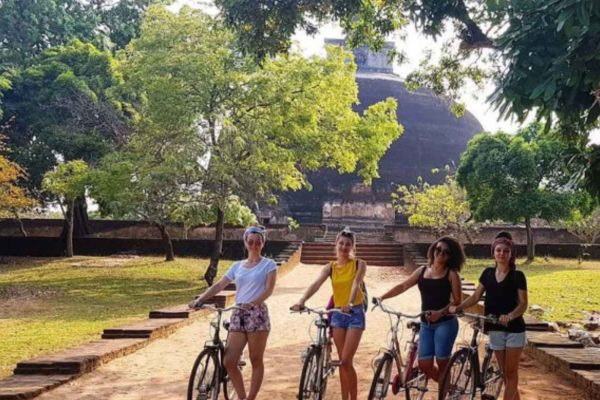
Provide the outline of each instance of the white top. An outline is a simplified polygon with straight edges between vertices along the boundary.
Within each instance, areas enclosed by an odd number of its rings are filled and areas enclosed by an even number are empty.
[[[252,302],[266,290],[267,277],[269,273],[277,269],[277,264],[271,259],[264,257],[255,266],[248,268],[245,267],[246,260],[238,261],[234,263],[226,273],[225,276],[236,283],[236,304],[242,304]]]

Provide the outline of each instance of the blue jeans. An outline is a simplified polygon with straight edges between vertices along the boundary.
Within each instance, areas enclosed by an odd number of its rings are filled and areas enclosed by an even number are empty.
[[[419,337],[418,351],[419,359],[431,359],[435,356],[436,359],[448,359],[451,355],[454,342],[457,336],[459,327],[457,319],[455,317],[445,321],[436,323],[421,322]]]
[[[357,329],[364,330],[366,325],[365,322],[365,313],[362,304],[353,307],[349,316],[336,312],[332,313],[330,324],[331,328],[353,329]]]

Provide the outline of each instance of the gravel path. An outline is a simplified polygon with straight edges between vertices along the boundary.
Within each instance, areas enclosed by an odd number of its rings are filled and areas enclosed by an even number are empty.
[[[101,399],[121,400],[146,399],[184,399],[186,395],[188,375],[194,360],[208,335],[208,318],[204,318],[178,331],[166,339],[157,340],[138,352],[113,361],[86,375],[39,397],[44,400],[57,399],[78,399],[82,400]],[[259,399],[278,400],[294,400],[296,396],[301,368],[300,354],[309,341],[308,328],[313,317],[305,315],[290,314],[288,310],[319,271],[319,266],[299,265],[278,281],[274,294],[268,301],[271,316],[272,328],[265,357],[266,373]],[[565,383],[563,378],[545,371],[541,365],[525,356],[522,361],[521,374],[522,399],[557,399],[584,400],[584,395],[580,391]],[[359,377],[359,399],[366,399],[372,376],[371,361],[385,342],[389,324],[386,316],[378,311],[367,313],[367,327],[356,357],[356,365]],[[366,282],[371,296],[382,293],[406,276],[403,268],[383,267],[370,267],[367,272]],[[420,305],[418,291],[414,288],[404,294],[389,301],[388,305],[408,313],[418,312]],[[325,304],[330,294],[330,286],[326,283],[307,305],[316,306]],[[338,373],[329,380],[327,399],[340,399]],[[459,340],[470,336],[464,325],[459,334]],[[247,378],[250,371],[249,366],[244,369]],[[433,393],[428,397],[434,399]]]

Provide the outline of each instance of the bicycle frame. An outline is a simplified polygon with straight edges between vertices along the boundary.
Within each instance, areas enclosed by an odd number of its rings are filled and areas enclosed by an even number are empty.
[[[482,379],[482,374],[479,351],[479,348],[477,340],[480,333],[483,329],[483,324],[485,321],[497,323],[498,319],[494,316],[482,316],[478,314],[465,313],[461,313],[460,316],[464,316],[477,319],[477,323],[472,325],[473,332],[470,343],[467,347],[471,356],[475,371],[474,381],[477,388],[482,391],[486,388],[486,383]],[[492,352],[486,344],[485,357],[493,356]]]
[[[417,346],[417,338],[418,332],[413,326],[411,339],[407,342],[409,345],[407,363],[402,371],[403,362],[398,337],[399,326],[403,318],[406,319],[412,319],[419,318],[427,313],[423,312],[416,315],[409,315],[394,311],[388,308],[381,303],[377,303],[373,308],[379,307],[384,312],[388,315],[390,323],[389,338],[387,347],[382,351],[390,356],[395,360],[396,364],[397,372],[400,377],[402,387],[406,386],[412,371],[414,359],[411,358]],[[392,321],[392,316],[396,316],[396,321]]]

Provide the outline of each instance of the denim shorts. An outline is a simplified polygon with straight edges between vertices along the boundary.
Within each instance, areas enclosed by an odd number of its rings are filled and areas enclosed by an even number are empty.
[[[527,344],[526,336],[526,332],[514,333],[502,331],[488,331],[489,339],[489,345],[492,350],[499,351],[504,350],[507,348],[522,348]]]
[[[332,328],[353,329],[357,329],[364,330],[366,326],[365,319],[365,313],[362,304],[361,305],[357,305],[352,308],[350,315],[345,315],[337,312],[333,312],[331,316],[330,325]]]
[[[421,322],[421,326],[419,335],[418,352],[418,356],[420,360],[431,359],[435,356],[436,359],[448,359],[451,355],[453,346],[458,333],[459,325],[456,317],[448,320],[436,323]]]

